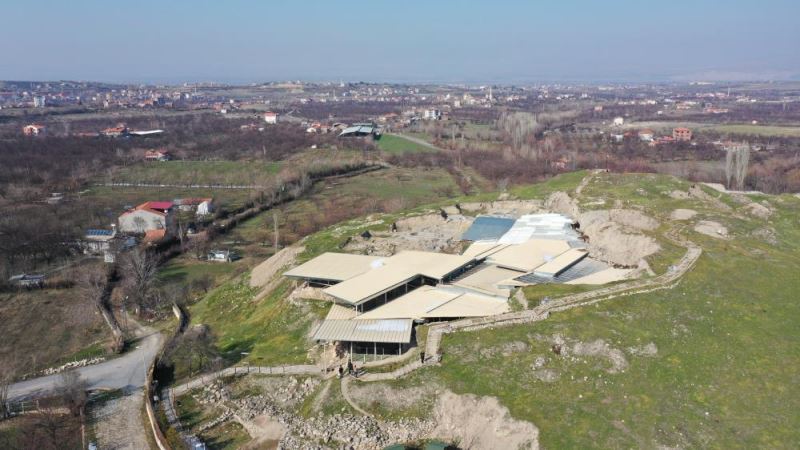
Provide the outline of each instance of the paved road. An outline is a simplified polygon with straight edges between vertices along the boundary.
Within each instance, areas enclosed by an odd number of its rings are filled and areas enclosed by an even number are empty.
[[[164,338],[160,333],[150,328],[143,328],[136,334],[141,338],[134,343],[134,348],[121,356],[99,364],[79,368],[78,371],[87,382],[89,389],[122,389],[128,392],[144,386],[146,369],[153,360],[161,347]],[[28,380],[13,384],[10,388],[8,398],[13,401],[40,397],[54,392],[60,382],[60,375],[56,374]]]

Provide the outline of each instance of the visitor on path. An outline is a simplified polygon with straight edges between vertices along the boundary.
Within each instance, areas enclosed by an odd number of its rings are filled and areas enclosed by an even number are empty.
[[[353,375],[353,365],[352,360],[348,360],[347,367],[347,372],[349,375]]]
[[[425,352],[423,351],[421,352],[420,353],[420,361],[423,365],[425,362]]]
[[[343,366],[340,365],[338,368],[338,375],[339,379],[343,378],[344,371]]]

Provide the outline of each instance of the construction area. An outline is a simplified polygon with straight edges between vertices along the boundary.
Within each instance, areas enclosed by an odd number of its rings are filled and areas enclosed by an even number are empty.
[[[502,314],[510,311],[509,299],[515,288],[545,283],[590,284],[598,285],[633,277],[635,269],[618,267],[591,257],[586,238],[579,230],[577,222],[566,215],[553,213],[480,215],[473,219],[462,215],[447,217],[444,211],[438,223],[446,222],[456,235],[444,240],[426,237],[424,216],[405,219],[417,225],[406,231],[407,223],[394,224],[388,237],[401,245],[387,246],[381,235],[366,233],[343,248],[368,254],[325,253],[284,273],[285,277],[295,280],[317,291],[320,297],[331,301],[332,305],[325,319],[313,333],[313,341],[332,345],[341,352],[379,356],[401,354],[416,344],[414,331],[417,324]],[[411,241],[426,243],[422,247],[402,244]]]

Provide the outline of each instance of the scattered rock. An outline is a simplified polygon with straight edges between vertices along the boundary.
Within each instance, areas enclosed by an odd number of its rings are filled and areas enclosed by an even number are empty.
[[[658,351],[657,346],[652,342],[645,345],[636,347],[629,347],[627,350],[630,355],[636,356],[653,357],[657,355]]]
[[[776,233],[774,229],[770,227],[764,227],[753,231],[751,234],[752,236],[762,240],[772,245],[777,245],[778,241]]]
[[[554,369],[538,369],[533,372],[533,376],[538,380],[544,382],[549,383],[557,381],[560,377],[560,373]]]
[[[601,338],[590,343],[577,342],[573,344],[570,350],[572,354],[579,356],[589,356],[607,358],[613,366],[605,371],[609,373],[617,373],[622,372],[628,367],[628,363],[622,351],[612,347]]]
[[[689,193],[685,191],[674,190],[669,193],[670,197],[674,199],[687,199],[690,197]]]

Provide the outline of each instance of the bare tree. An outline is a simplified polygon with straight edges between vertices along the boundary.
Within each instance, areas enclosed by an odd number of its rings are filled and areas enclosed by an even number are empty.
[[[10,370],[4,369],[0,372],[0,420],[4,419],[8,417],[10,413],[8,405],[8,396],[12,379],[11,375]]]
[[[83,416],[88,399],[87,390],[88,386],[86,382],[81,376],[77,370],[70,370],[62,373],[59,380],[58,391],[65,405],[74,416]]]
[[[137,249],[128,253],[124,259],[122,267],[126,291],[135,304],[138,313],[142,308],[146,307],[153,291],[157,273],[157,260],[153,255],[145,250]]]
[[[109,303],[109,293],[108,273],[102,266],[94,265],[81,267],[75,276],[77,289],[87,298],[91,299],[102,316],[111,331],[113,339],[111,349],[115,352],[121,352],[124,346],[124,337],[123,332],[112,313]]]

